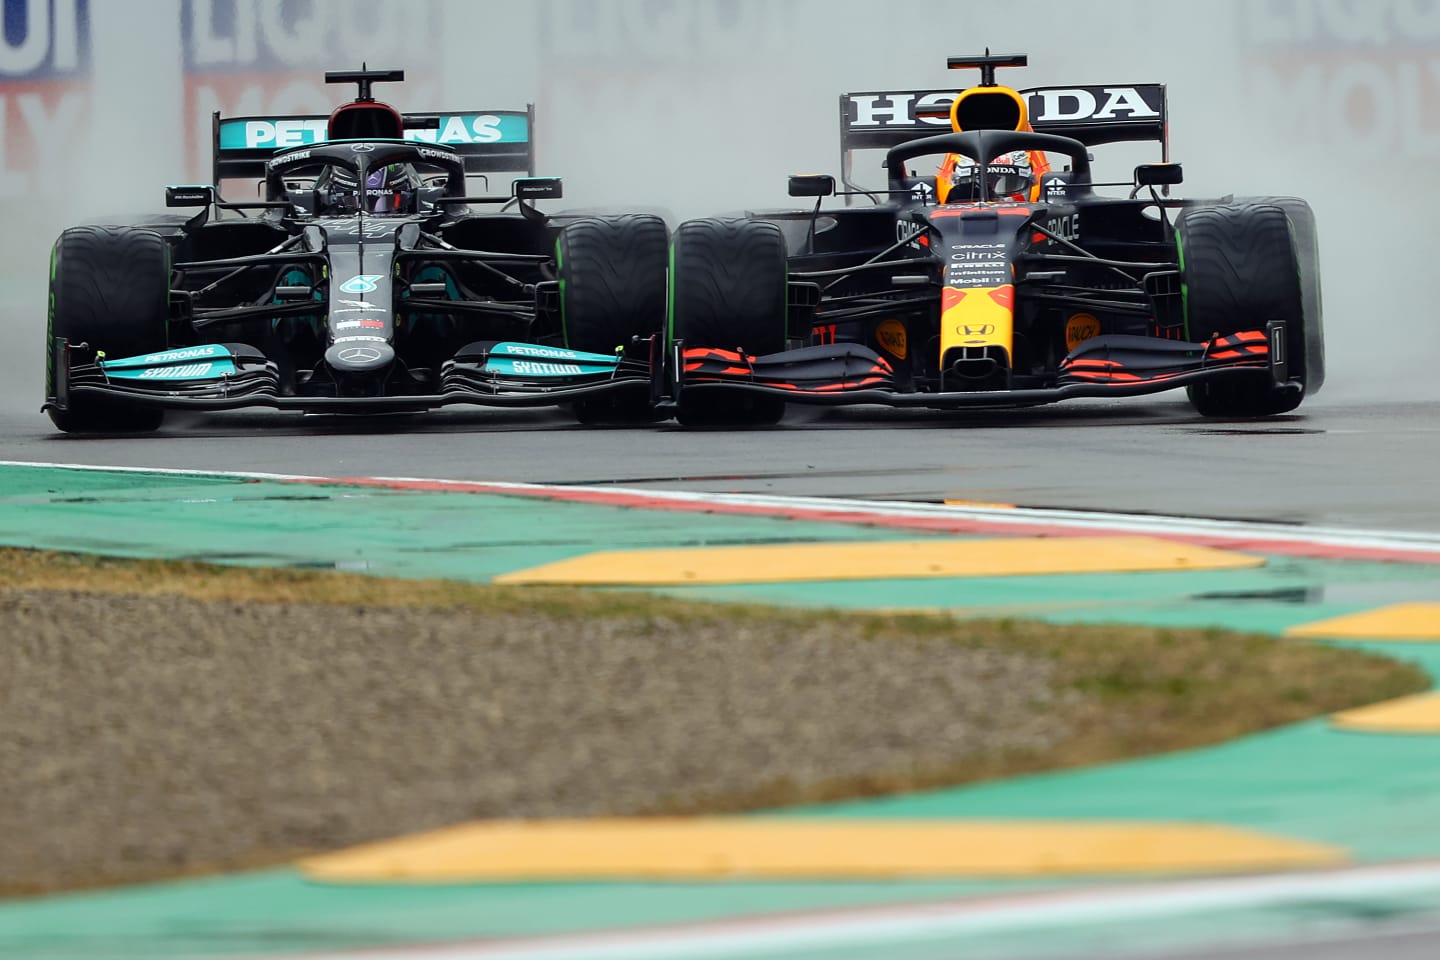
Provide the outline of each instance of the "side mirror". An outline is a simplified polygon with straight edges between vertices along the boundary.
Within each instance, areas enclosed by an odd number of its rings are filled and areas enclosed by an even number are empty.
[[[182,208],[209,207],[214,201],[214,189],[210,186],[171,186],[166,188],[166,206],[170,208]]]
[[[1161,163],[1159,164],[1146,164],[1137,167],[1135,171],[1135,183],[1140,187],[1172,186],[1182,184],[1184,180],[1182,164],[1176,163]]]
[[[512,188],[512,195],[517,199],[529,201],[559,199],[563,198],[563,181],[559,178],[521,178],[513,181]]]
[[[824,175],[794,175],[789,178],[789,196],[796,198],[823,198],[833,196],[836,190],[836,182],[834,176]]]

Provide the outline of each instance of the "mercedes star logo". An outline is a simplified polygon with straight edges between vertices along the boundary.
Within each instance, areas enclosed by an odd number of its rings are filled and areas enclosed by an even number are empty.
[[[348,363],[366,363],[378,361],[383,355],[380,350],[372,347],[353,347],[342,350],[339,355],[340,361]]]

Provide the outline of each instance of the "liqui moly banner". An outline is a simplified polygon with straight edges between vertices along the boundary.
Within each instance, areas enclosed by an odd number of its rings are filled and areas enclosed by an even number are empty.
[[[439,101],[438,82],[443,55],[440,0],[182,0],[181,25],[185,79],[184,108],[193,169],[197,175],[208,173],[213,111],[220,110],[224,116],[322,115],[356,94],[353,88],[324,84],[325,70],[359,70],[364,63],[372,69],[404,69],[408,78],[404,84],[376,86],[375,96],[410,112],[451,109]]]
[[[695,88],[705,89],[708,103],[715,103],[728,93],[754,107],[753,93],[745,86],[751,70],[745,65],[784,55],[785,27],[794,17],[792,4],[763,0],[542,0],[540,19],[542,62],[541,124],[551,130],[565,130],[568,122],[623,112],[636,118],[682,117]]]
[[[66,159],[84,148],[91,108],[91,56],[88,0],[3,0],[3,33],[0,37],[0,199],[31,195],[64,185],[64,178],[53,175]]]
[[[1440,157],[1440,3],[1435,0],[1245,0],[1236,7],[1246,59],[1247,86],[1287,143],[1376,157],[1416,159]]]
[[[642,67],[659,65],[692,66],[741,61],[765,54],[783,54],[787,31],[779,29],[793,20],[792,4],[763,0],[541,0],[541,27],[548,56],[568,66],[581,62],[625,63]]]

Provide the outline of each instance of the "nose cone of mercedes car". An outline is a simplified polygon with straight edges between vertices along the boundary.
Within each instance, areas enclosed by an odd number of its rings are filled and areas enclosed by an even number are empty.
[[[358,217],[329,223],[323,228],[335,286],[329,299],[327,330],[330,342],[324,354],[325,365],[338,376],[372,375],[393,365],[397,359],[393,344],[395,333],[393,305],[394,252],[397,248],[396,235],[405,222],[375,217]]]

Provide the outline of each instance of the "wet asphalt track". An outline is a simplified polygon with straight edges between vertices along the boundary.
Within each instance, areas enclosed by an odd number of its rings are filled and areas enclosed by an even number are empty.
[[[949,413],[795,409],[779,428],[747,432],[682,430],[673,425],[607,429],[579,428],[560,412],[470,410],[401,418],[302,417],[264,412],[176,416],[159,434],[124,438],[78,438],[58,435],[33,403],[0,399],[0,460],[341,476],[397,476],[920,501],[956,500],[1116,512],[1182,515],[1400,531],[1440,532],[1440,390],[1433,399],[1359,401],[1331,392],[1308,403],[1294,416],[1265,421],[1201,421],[1179,398],[1073,403],[1021,411]],[[1440,931],[1357,930],[1356,939],[1185,955],[1190,960],[1413,960],[1440,956]]]
[[[1344,396],[1326,393],[1292,416],[1263,421],[1202,421],[1178,398],[1072,403],[1028,410],[954,413],[794,408],[781,427],[757,431],[687,431],[670,424],[637,428],[592,429],[576,426],[562,412],[465,409],[422,416],[359,419],[256,412],[176,416],[156,435],[120,438],[79,438],[57,434],[34,404],[0,404],[0,459],[334,476],[382,476],[554,483],[934,502],[949,500],[1440,533],[1440,394],[1432,400],[1347,402]]]
[[[1436,920],[1419,927],[1412,921],[1391,926],[1383,925],[1365,932],[1322,939],[1309,939],[1286,945],[1238,947],[1199,953],[1182,953],[1170,952],[1144,957],[1143,960],[1436,960],[1440,955],[1440,920]]]

